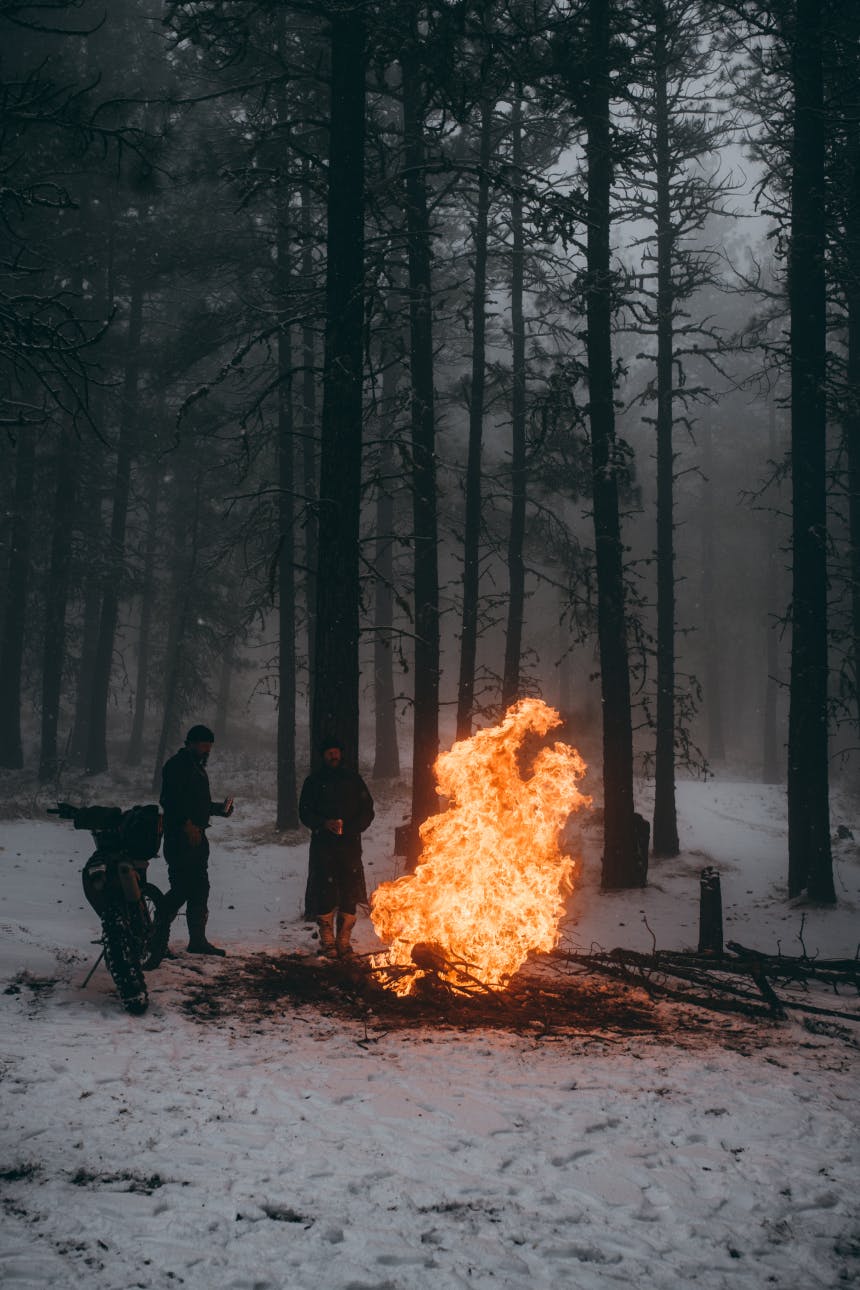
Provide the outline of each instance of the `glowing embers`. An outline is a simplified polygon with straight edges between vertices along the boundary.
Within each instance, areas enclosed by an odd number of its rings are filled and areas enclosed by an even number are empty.
[[[377,933],[390,949],[372,959],[387,983],[401,995],[412,992],[417,982],[429,972],[452,988],[474,989],[476,984],[502,989],[532,951],[547,951],[555,945],[565,897],[572,888],[573,859],[559,851],[558,836],[570,813],[591,802],[577,790],[586,767],[576,750],[560,742],[541,748],[530,762],[522,744],[560,724],[559,714],[539,699],[524,699],[508,710],[499,726],[480,731],[439,756],[435,767],[439,793],[450,800],[450,807],[421,825],[422,859],[414,873],[378,887],[371,898],[371,917]],[[421,966],[417,968],[411,952],[416,945]]]

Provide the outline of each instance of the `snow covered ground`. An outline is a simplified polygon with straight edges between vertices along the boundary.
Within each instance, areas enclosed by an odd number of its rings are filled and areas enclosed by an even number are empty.
[[[284,845],[270,829],[271,803],[229,780],[215,756],[212,789],[236,791],[236,816],[213,824],[211,936],[230,950],[226,964],[187,956],[179,920],[172,943],[178,958],[150,975],[151,1007],[142,1019],[123,1014],[103,966],[84,989],[98,927],[79,885],[90,836],[37,814],[2,822],[0,1005],[0,1283],[11,1288],[83,1285],[99,1290],[175,1287],[203,1290],[442,1290],[628,1286],[803,1290],[860,1283],[858,1027],[845,1021],[831,1033],[800,1013],[784,1024],[715,1018],[694,1030],[672,1026],[679,1011],[661,1004],[662,1032],[636,1036],[597,1030],[562,1036],[428,1026],[387,1031],[284,999],[263,1012],[238,1006],[208,1020],[188,1013],[183,1002],[243,956],[314,948],[301,912],[307,841],[297,836]],[[586,823],[569,831],[584,859],[561,943],[571,947],[684,948],[697,944],[698,872],[711,862],[721,871],[727,937],[769,952],[854,957],[860,937],[860,819],[857,804],[837,803],[833,819],[854,834],[835,843],[838,909],[825,911],[785,902],[784,793],[775,787],[710,781],[679,785],[682,855],[675,861],[653,863],[647,890],[606,895],[599,892],[599,833]],[[369,883],[394,876],[393,827],[402,820],[404,795],[388,791],[365,843]],[[150,796],[114,784],[92,791],[91,800],[127,806]],[[369,951],[376,937],[362,916],[356,946]],[[163,861],[150,865],[151,880],[165,886]],[[859,1009],[850,994],[832,1002],[846,1011]]]

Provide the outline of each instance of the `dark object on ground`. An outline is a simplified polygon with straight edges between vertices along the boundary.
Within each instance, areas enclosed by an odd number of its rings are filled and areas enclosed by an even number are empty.
[[[634,812],[634,839],[636,850],[636,870],[641,886],[647,886],[651,827],[649,821],[638,812]]]
[[[700,877],[700,912],[698,953],[723,955],[723,924],[720,874],[714,867],[709,866],[702,870]]]

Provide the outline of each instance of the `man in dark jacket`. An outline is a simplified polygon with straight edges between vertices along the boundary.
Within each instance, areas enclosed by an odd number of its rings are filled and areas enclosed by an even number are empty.
[[[160,802],[164,812],[164,832],[163,853],[167,864],[170,886],[160,912],[154,940],[155,959],[167,952],[170,924],[182,905],[186,903],[186,917],[189,934],[189,953],[224,956],[225,950],[211,944],[206,937],[210,883],[208,873],[209,844],[205,833],[211,816],[230,816],[233,810],[232,798],[216,803],[212,802],[206,765],[214,739],[213,732],[203,725],[196,725],[188,731],[184,746],[163,766]]]
[[[350,938],[356,919],[356,905],[368,901],[362,862],[361,833],[368,828],[374,817],[373,800],[360,774],[344,765],[344,747],[335,739],[327,739],[319,746],[323,765],[305,780],[299,802],[299,818],[312,831],[304,917],[316,920],[319,928],[321,952],[328,957],[345,957],[352,953]]]

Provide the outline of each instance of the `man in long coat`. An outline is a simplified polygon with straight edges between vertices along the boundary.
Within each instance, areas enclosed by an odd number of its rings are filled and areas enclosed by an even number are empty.
[[[337,739],[327,739],[319,746],[323,765],[306,779],[301,792],[299,806],[300,820],[312,831],[304,916],[318,923],[321,952],[328,957],[345,957],[352,953],[350,941],[358,904],[368,902],[362,859],[361,835],[374,819],[374,803],[361,775],[344,764],[344,748]]]

